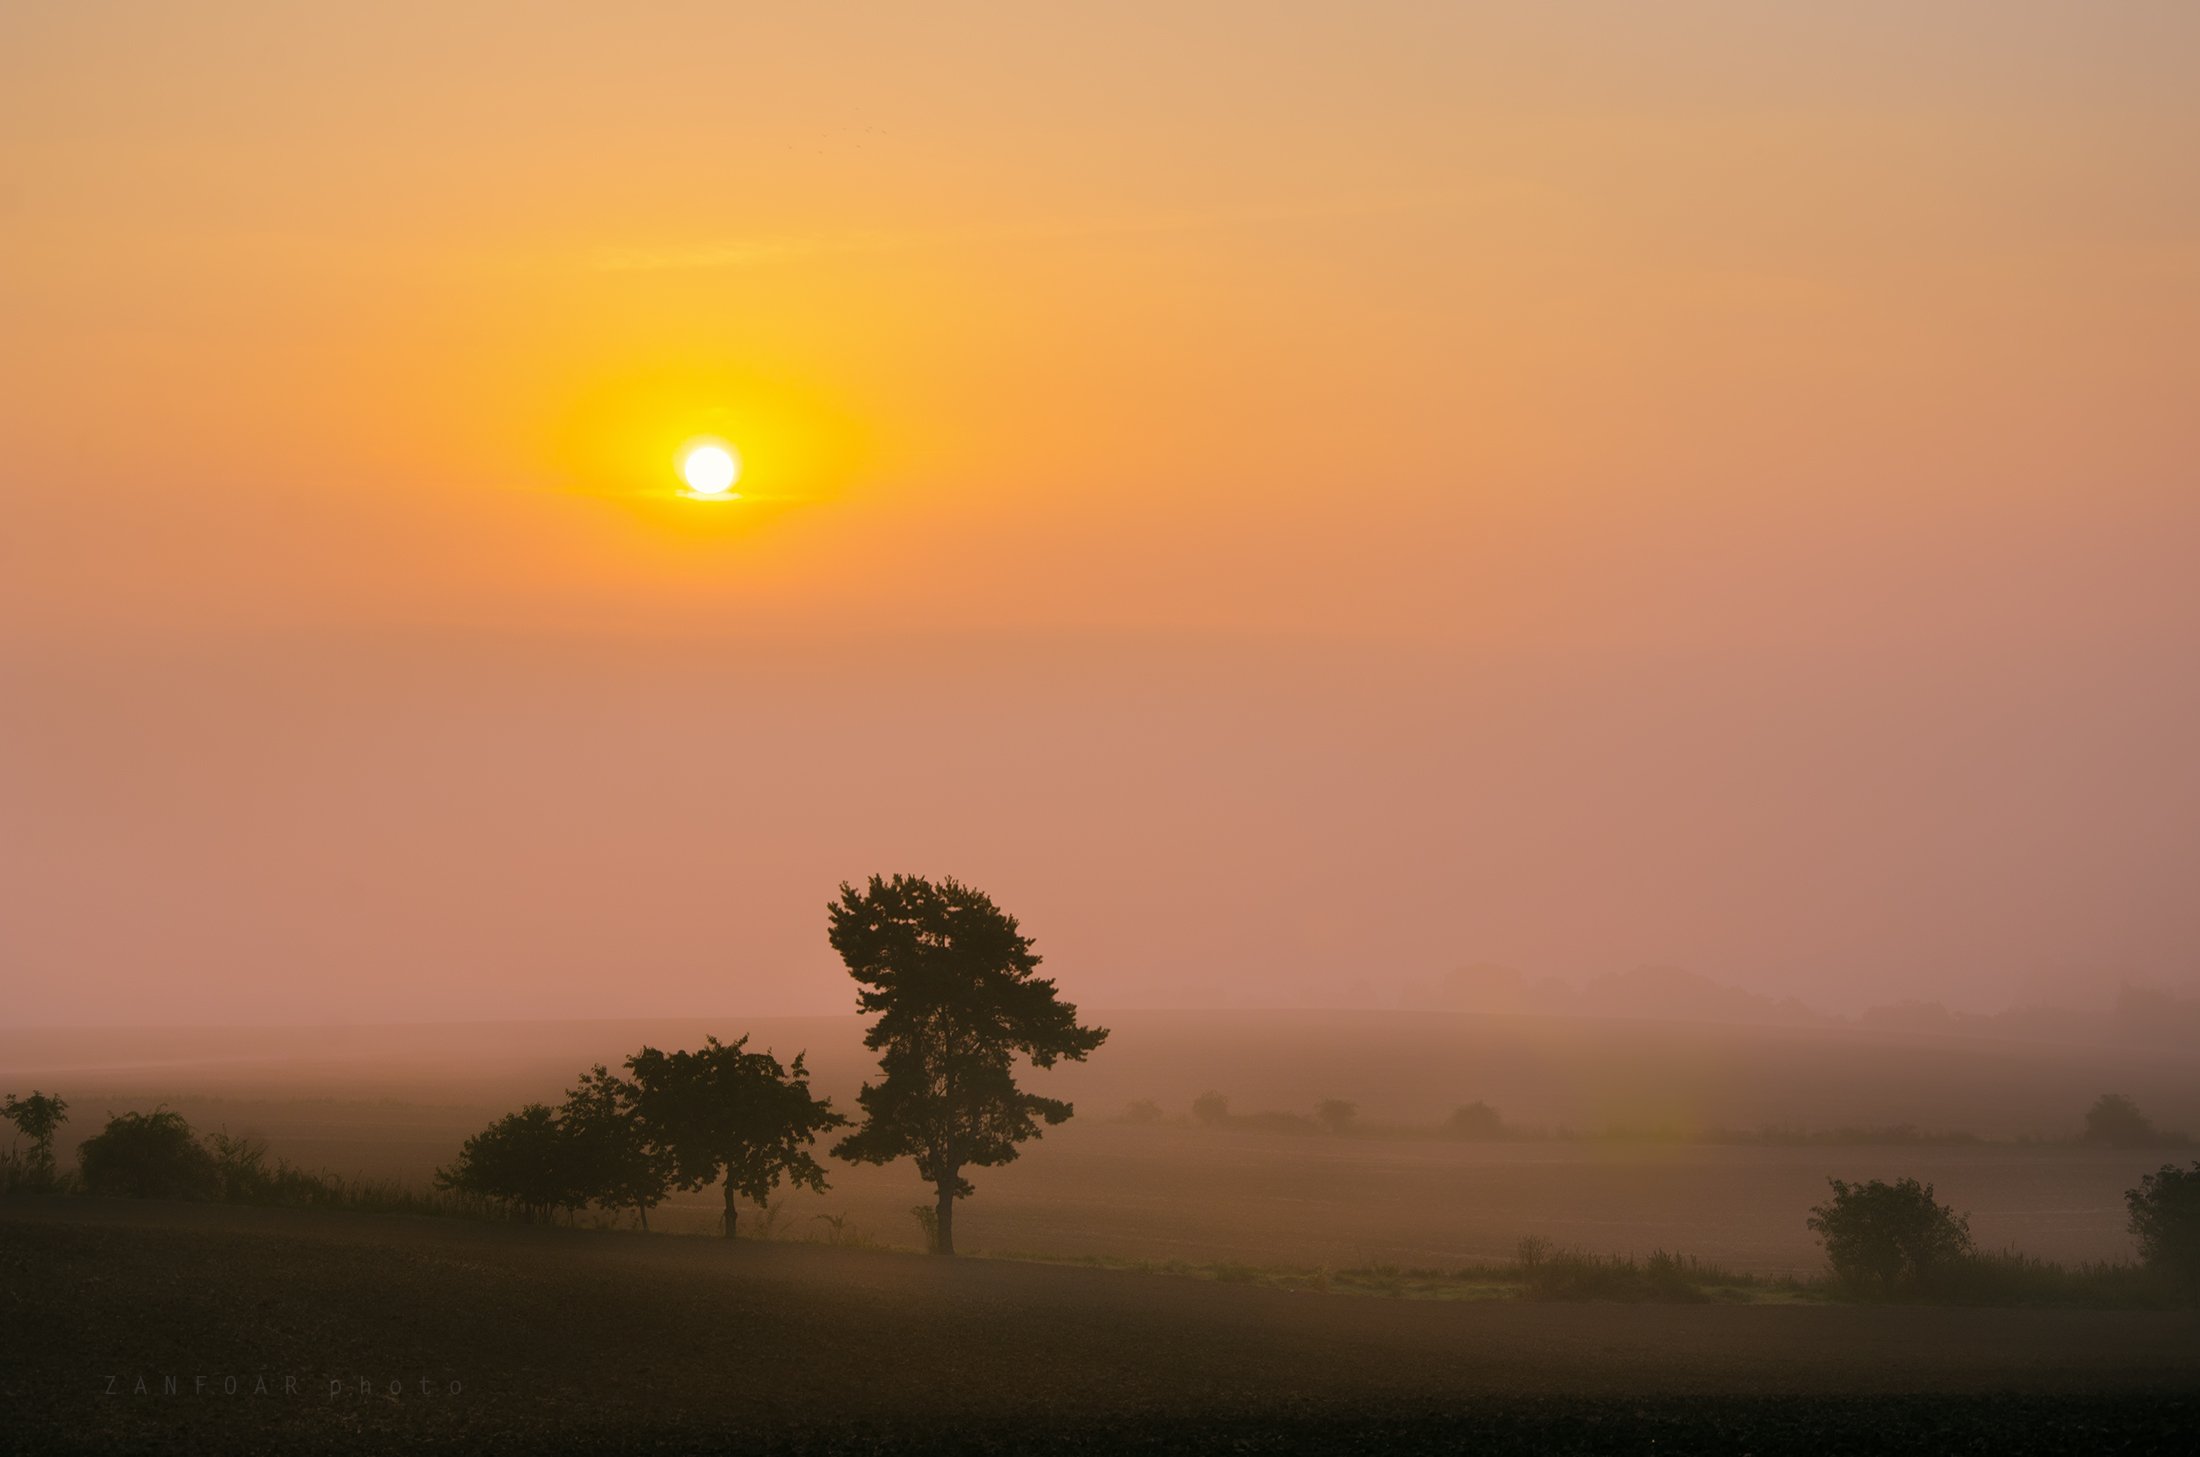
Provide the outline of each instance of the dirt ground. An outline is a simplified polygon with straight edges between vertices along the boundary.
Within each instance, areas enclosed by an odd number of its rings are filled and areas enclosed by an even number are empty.
[[[2181,1450],[2200,1421],[2200,1313],[1800,1306],[1640,1306],[1419,1303],[1264,1289],[1120,1272],[807,1246],[513,1227],[418,1218],[83,1200],[13,1201],[0,1206],[0,1369],[8,1450],[23,1453],[111,1451],[1382,1451]]]

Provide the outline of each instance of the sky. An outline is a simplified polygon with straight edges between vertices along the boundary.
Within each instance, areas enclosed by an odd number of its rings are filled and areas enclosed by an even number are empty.
[[[877,871],[958,875],[1017,913],[1073,999],[1097,1006],[1388,1005],[1453,966],[1491,962],[1564,978],[1667,964],[1841,1013],[1908,996],[1984,1008],[2199,977],[2200,419],[2200,9],[2165,3],[876,5],[78,4],[0,10],[0,987],[18,1025],[418,1020],[840,1010],[852,995],[823,938],[834,887]],[[739,501],[684,499],[677,453],[707,435],[743,455]]]

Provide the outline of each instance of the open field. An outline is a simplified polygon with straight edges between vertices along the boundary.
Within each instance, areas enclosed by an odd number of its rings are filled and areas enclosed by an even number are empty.
[[[1103,1450],[1242,1444],[1246,1450],[1641,1450],[1916,1449],[2010,1451],[2172,1447],[2200,1413],[2200,1318],[2189,1313],[1956,1310],[1912,1307],[1531,1305],[1377,1301],[1116,1272],[864,1251],[538,1229],[417,1218],[80,1200],[0,1204],[0,1265],[8,1308],[0,1344],[10,1448],[26,1453],[114,1450],[458,1451]]]

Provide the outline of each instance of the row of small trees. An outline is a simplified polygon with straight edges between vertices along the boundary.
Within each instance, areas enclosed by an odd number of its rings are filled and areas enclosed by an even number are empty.
[[[1106,1029],[1082,1026],[1051,980],[1035,975],[1041,960],[1015,920],[980,892],[957,881],[872,876],[862,891],[844,883],[829,910],[828,939],[859,986],[858,1010],[875,1016],[865,1044],[880,1056],[880,1075],[859,1093],[860,1120],[831,1149],[837,1158],[877,1164],[910,1157],[935,1196],[929,1227],[934,1251],[952,1255],[954,1202],[974,1192],[963,1171],[1013,1161],[1019,1145],[1072,1116],[1071,1104],[1023,1092],[1014,1079],[1019,1057],[1038,1069],[1085,1058],[1107,1038]],[[531,1103],[467,1140],[456,1163],[438,1173],[440,1186],[497,1199],[529,1218],[590,1204],[635,1211],[641,1223],[668,1192],[724,1184],[723,1233],[735,1234],[739,1198],[763,1204],[782,1183],[822,1191],[826,1174],[811,1150],[820,1133],[852,1122],[811,1090],[802,1054],[783,1066],[771,1052],[749,1052],[746,1037],[726,1045],[713,1037],[700,1049],[667,1053],[646,1046],[624,1061],[624,1077],[599,1064],[556,1107]]]
[[[812,1093],[801,1054],[784,1067],[772,1053],[748,1051],[746,1037],[726,1045],[713,1036],[698,1050],[666,1053],[646,1046],[625,1061],[626,1078],[598,1063],[566,1095],[560,1107],[531,1103],[465,1141],[457,1161],[437,1174],[437,1186],[500,1201],[530,1220],[593,1203],[606,1210],[632,1210],[645,1230],[650,1212],[673,1190],[695,1190],[723,1182],[725,1234],[735,1234],[738,1197],[764,1203],[782,1183],[822,1190],[825,1171],[809,1150],[819,1133],[849,1121]]]
[[[1016,921],[982,893],[955,880],[896,875],[841,888],[829,911],[829,941],[859,986],[858,1009],[874,1016],[865,1045],[880,1056],[879,1075],[860,1089],[860,1118],[831,1150],[838,1158],[876,1164],[910,1157],[935,1196],[924,1214],[935,1252],[952,1255],[954,1202],[974,1192],[965,1171],[1013,1161],[1019,1145],[1072,1116],[1070,1103],[1024,1092],[1015,1081],[1018,1060],[1041,1069],[1086,1058],[1109,1033],[1079,1024]],[[724,1185],[724,1233],[734,1235],[739,1199],[764,1203],[782,1183],[821,1191],[826,1173],[812,1151],[818,1135],[852,1121],[812,1092],[802,1055],[783,1065],[773,1054],[710,1038],[700,1049],[668,1052],[644,1046],[615,1071],[594,1065],[557,1105],[530,1103],[466,1140],[455,1162],[437,1174],[440,1188],[493,1201],[528,1219],[593,1204],[635,1212],[642,1224],[670,1191]],[[237,1197],[230,1187],[287,1180],[332,1190],[332,1181],[262,1166],[265,1147],[217,1133],[203,1145],[178,1113],[118,1114],[79,1151],[87,1191],[151,1197]],[[52,1144],[68,1104],[36,1092],[5,1101],[5,1115],[33,1145],[27,1160],[0,1153],[5,1187],[58,1188]]]

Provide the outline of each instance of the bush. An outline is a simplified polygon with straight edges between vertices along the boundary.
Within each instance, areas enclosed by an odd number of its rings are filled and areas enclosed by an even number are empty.
[[[1356,1103],[1348,1100],[1331,1098],[1320,1101],[1316,1106],[1315,1119],[1319,1126],[1327,1132],[1340,1134],[1352,1131],[1357,1121],[1358,1111]]]
[[[2195,1161],[2189,1170],[2166,1164],[2158,1172],[2143,1176],[2139,1186],[2126,1192],[2129,1222],[2144,1264],[2182,1286],[2189,1296],[2200,1297],[2200,1161]]]
[[[1833,1199],[1812,1209],[1807,1226],[1820,1235],[1836,1278],[1855,1289],[1889,1293],[1922,1291],[1973,1250],[1967,1218],[1936,1202],[1933,1186],[1912,1178],[1890,1184],[1877,1179],[1860,1185],[1829,1178]]]
[[[190,1126],[180,1113],[158,1109],[152,1113],[128,1113],[111,1117],[105,1129],[82,1146],[79,1155],[84,1185],[88,1193],[145,1198],[198,1198],[219,1195],[223,1184],[215,1158],[195,1140]]]
[[[1149,1099],[1139,1099],[1129,1104],[1122,1121],[1136,1125],[1151,1125],[1160,1123],[1163,1119],[1163,1111],[1158,1103]]]
[[[2081,1137],[2082,1142],[2118,1149],[2180,1146],[2190,1141],[2185,1136],[2159,1130],[2130,1097],[2120,1094],[2103,1094],[2085,1114],[2085,1129]]]
[[[1218,1126],[1229,1121],[1229,1097],[1211,1090],[1194,1099],[1190,1109],[1194,1119],[1203,1125]]]

